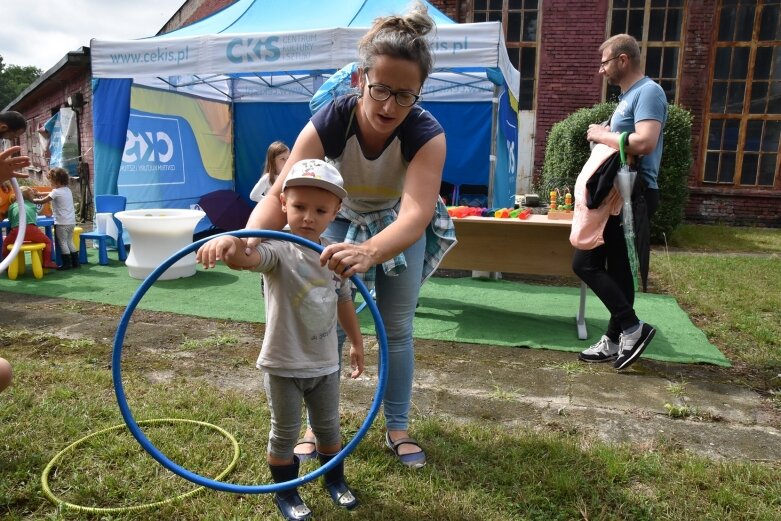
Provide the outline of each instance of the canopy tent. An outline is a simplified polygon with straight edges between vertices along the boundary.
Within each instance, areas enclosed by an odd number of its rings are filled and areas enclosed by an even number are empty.
[[[337,7],[321,0],[241,0],[197,23],[158,37],[129,41],[92,40],[93,108],[95,143],[95,194],[118,193],[128,196],[128,208],[190,207],[206,192],[231,187],[246,198],[259,176],[267,144],[279,139],[291,144],[310,117],[308,102],[324,80],[357,57],[357,43],[375,17],[405,11],[406,0],[353,0],[340,2]],[[435,55],[435,71],[423,87],[423,106],[441,122],[447,134],[448,151],[443,180],[456,185],[487,185],[492,206],[511,206],[514,198],[517,145],[517,107],[519,72],[509,63],[500,23],[455,24],[431,5],[428,11],[438,26],[429,39]]]

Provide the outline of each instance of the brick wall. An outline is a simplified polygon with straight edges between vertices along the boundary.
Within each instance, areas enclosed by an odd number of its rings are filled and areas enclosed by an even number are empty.
[[[157,34],[163,34],[193,23],[229,5],[233,4],[236,0],[188,0],[171,18]]]
[[[702,167],[701,138],[703,132],[704,120],[708,108],[705,103],[707,96],[710,75],[711,47],[715,39],[714,26],[716,16],[717,0],[690,0],[687,4],[687,17],[685,31],[685,43],[682,67],[681,80],[679,86],[679,105],[691,112],[693,117],[692,128],[692,149],[694,157],[694,162],[691,172],[689,182],[690,187],[700,186],[699,173]]]
[[[542,3],[541,26],[538,55],[537,103],[534,154],[534,178],[539,179],[543,163],[548,133],[554,124],[578,109],[594,105],[601,100],[602,80],[598,72],[600,55],[598,48],[605,39],[608,1],[604,0],[547,0]]]
[[[159,32],[158,34],[166,33],[193,23],[209,15],[234,3],[237,0],[189,0],[177,11]],[[429,2],[435,6],[454,21],[463,21],[463,14],[466,10],[467,0],[434,0]]]
[[[431,4],[435,6],[452,20],[458,22],[463,22],[463,20],[459,19],[465,11],[463,8],[464,0],[429,0]]]
[[[687,221],[702,224],[728,224],[746,226],[752,226],[781,227],[781,193],[755,190],[747,191],[728,190],[713,188],[692,188],[685,212]]]
[[[93,147],[94,141],[92,126],[92,95],[89,68],[84,68],[83,74],[71,79],[57,81],[58,89],[54,92],[33,98],[33,102],[21,109],[27,120],[27,130],[24,135],[20,137],[20,144],[27,154],[31,156],[32,168],[28,169],[32,181],[38,185],[45,186],[49,184],[45,177],[49,169],[48,161],[40,152],[37,129],[45,123],[52,115],[51,111],[67,105],[67,97],[79,92],[84,96],[84,104],[79,113],[79,127],[82,158],[88,165],[90,174],[94,171]],[[75,180],[71,185],[75,202],[81,201],[79,183]]]

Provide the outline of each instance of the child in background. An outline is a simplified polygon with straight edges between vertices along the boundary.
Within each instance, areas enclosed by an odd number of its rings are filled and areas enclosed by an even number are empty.
[[[282,240],[265,240],[248,254],[243,241],[233,236],[224,236],[210,242],[198,252],[197,259],[208,270],[220,259],[233,269],[249,269],[263,273],[266,310],[266,331],[257,365],[264,373],[264,386],[272,413],[267,458],[273,480],[278,483],[297,479],[300,462],[294,451],[301,423],[302,400],[306,403],[312,428],[317,438],[317,450],[321,465],[330,461],[341,449],[339,409],[339,362],[336,327],[337,319],[353,345],[350,350],[351,378],[357,378],[364,370],[363,341],[351,296],[350,282],[320,264],[320,254],[305,246]],[[320,159],[298,161],[287,174],[280,200],[292,233],[325,246],[329,243],[320,236],[335,218],[346,194],[341,176],[333,166]],[[358,501],[344,479],[344,467],[343,462],[324,475],[325,486],[335,505],[348,509],[356,508]],[[274,494],[274,501],[285,519],[298,521],[310,519],[311,512],[294,488]]]
[[[66,170],[58,167],[50,170],[47,174],[47,178],[53,188],[45,197],[33,200],[37,204],[51,203],[55,226],[55,236],[62,259],[62,266],[58,269],[65,270],[79,267],[78,249],[73,242],[73,233],[76,225],[75,212],[72,193],[68,185],[70,178]]]
[[[23,206],[26,218],[25,236],[24,236],[25,242],[44,243],[45,245],[43,252],[43,268],[56,269],[59,267],[52,260],[52,242],[40,229],[36,224],[38,210],[35,202],[36,192],[29,186],[19,187],[23,197]],[[18,200],[9,206],[8,215],[10,230],[3,242],[2,246],[4,255],[9,251],[8,245],[13,245],[18,235],[20,219],[20,205]]]
[[[261,201],[269,187],[273,185],[282,169],[289,156],[289,148],[282,141],[275,141],[268,147],[265,161],[264,172],[259,180],[253,188],[249,196],[252,201],[259,202]]]

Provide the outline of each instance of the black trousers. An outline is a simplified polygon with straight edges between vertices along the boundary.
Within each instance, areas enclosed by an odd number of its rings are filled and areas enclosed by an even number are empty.
[[[623,230],[622,215],[610,216],[603,231],[604,244],[591,250],[576,250],[573,260],[573,270],[589,287],[603,303],[610,312],[610,320],[605,334],[614,342],[618,342],[620,333],[637,325],[639,320],[634,311],[634,285]],[[659,191],[655,189],[646,189],[645,196],[649,221],[657,209],[659,201]]]

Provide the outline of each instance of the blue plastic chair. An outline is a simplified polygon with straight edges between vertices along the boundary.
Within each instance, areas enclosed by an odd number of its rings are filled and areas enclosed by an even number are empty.
[[[108,265],[108,254],[107,252],[109,244],[114,245],[117,249],[119,261],[124,262],[127,258],[127,253],[123,239],[123,228],[121,223],[113,214],[126,209],[126,197],[118,195],[97,195],[95,198],[95,209],[96,213],[111,213],[113,219],[118,231],[118,235],[116,241],[108,234],[100,233],[96,230],[89,232],[82,233],[80,237],[79,252],[79,262],[86,265],[88,260],[86,245],[86,240],[91,240],[97,243],[99,252],[99,265]]]

